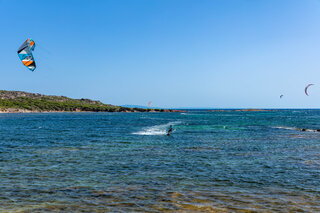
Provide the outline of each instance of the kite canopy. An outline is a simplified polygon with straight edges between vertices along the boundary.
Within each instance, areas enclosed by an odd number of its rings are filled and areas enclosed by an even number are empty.
[[[35,46],[35,42],[31,39],[27,39],[20,47],[17,52],[19,57],[22,62],[29,70],[34,71],[36,67],[36,66],[32,52],[34,50]]]
[[[284,95],[280,95],[280,100],[283,96]]]
[[[305,93],[308,97],[309,96],[308,93],[308,88],[313,85],[315,84],[308,84],[305,88]]]

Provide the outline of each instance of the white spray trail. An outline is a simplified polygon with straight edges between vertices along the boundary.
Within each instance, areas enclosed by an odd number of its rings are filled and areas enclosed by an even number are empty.
[[[165,135],[167,134],[167,130],[170,125],[176,125],[181,123],[181,121],[173,121],[175,122],[170,122],[166,124],[152,126],[143,128],[141,131],[135,132],[131,134],[142,135]]]

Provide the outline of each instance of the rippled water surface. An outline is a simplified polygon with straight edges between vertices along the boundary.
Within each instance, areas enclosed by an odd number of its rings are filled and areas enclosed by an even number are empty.
[[[0,114],[0,212],[134,212],[138,211],[149,212],[167,211],[172,212],[274,212],[278,211],[287,212],[301,211],[308,212],[320,212],[320,132],[312,131],[320,128],[320,110],[282,110],[261,112],[218,112],[192,111],[185,113],[61,113],[39,114]],[[166,136],[166,129],[172,124],[175,129],[171,136]],[[303,128],[308,131],[298,131]]]

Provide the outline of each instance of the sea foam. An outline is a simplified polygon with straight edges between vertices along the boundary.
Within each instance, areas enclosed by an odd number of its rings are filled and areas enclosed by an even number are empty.
[[[175,121],[173,122],[169,122],[165,124],[157,125],[143,128],[141,131],[135,132],[131,134],[140,135],[165,135],[167,134],[167,130],[170,125],[176,125],[181,123],[181,121]],[[174,129],[173,132],[175,131]]]

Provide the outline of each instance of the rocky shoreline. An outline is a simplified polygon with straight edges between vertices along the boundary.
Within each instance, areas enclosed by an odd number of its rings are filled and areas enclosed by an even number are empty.
[[[46,111],[34,110],[16,109],[0,109],[0,114],[11,113],[62,113],[79,112],[108,112],[106,111],[84,111],[80,110],[70,111],[52,111],[54,110]],[[166,109],[158,111],[153,110],[145,111],[132,110],[116,111],[112,111],[115,112],[122,112],[126,113],[133,112],[146,112],[150,113],[163,112],[185,112],[187,111],[179,110],[171,110]]]
[[[62,113],[69,112],[67,113],[74,112],[108,112],[106,111],[86,111],[82,110],[68,111],[58,110],[60,111],[48,110],[42,110],[44,111],[38,110],[32,110],[20,109],[16,109],[12,108],[14,109],[0,109],[0,113]],[[133,112],[148,112],[152,113],[159,112],[185,112],[187,111],[180,110],[176,110],[162,109],[158,111],[152,109],[147,111],[131,110],[113,111],[114,112],[126,112],[124,113]]]
[[[123,107],[109,104],[105,104],[99,101],[82,98],[80,99],[74,99],[63,96],[44,95],[36,93],[31,93],[20,91],[10,91],[0,90],[0,113],[38,113],[69,112],[185,112],[181,110],[162,109],[150,108],[135,108]]]

